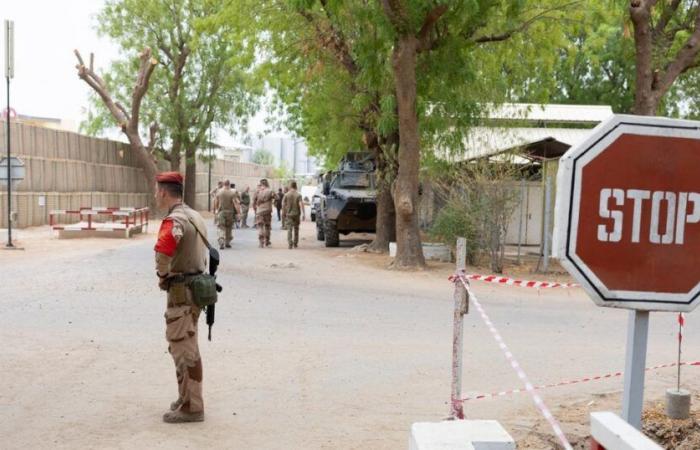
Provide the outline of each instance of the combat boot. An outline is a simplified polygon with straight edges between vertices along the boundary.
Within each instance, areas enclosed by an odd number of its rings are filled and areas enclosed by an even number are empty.
[[[177,423],[200,422],[204,422],[204,413],[203,411],[192,413],[185,412],[180,410],[173,411],[167,412],[163,415],[163,421],[166,423]]]
[[[172,402],[170,406],[170,410],[173,411],[177,410],[182,404],[182,399],[178,398],[176,401]]]

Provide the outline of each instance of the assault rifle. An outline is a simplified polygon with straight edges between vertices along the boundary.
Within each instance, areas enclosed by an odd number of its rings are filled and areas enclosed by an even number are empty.
[[[220,261],[220,256],[218,250],[211,246],[209,246],[209,274],[215,277]],[[210,304],[212,305],[206,306],[206,322],[208,326],[208,340],[211,341],[211,329],[215,321],[215,304]],[[222,292],[223,288],[217,282],[216,289],[218,293]]]

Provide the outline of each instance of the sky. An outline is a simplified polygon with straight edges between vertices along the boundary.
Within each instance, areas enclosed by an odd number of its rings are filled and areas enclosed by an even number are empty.
[[[63,119],[78,124],[84,119],[84,110],[88,103],[90,88],[78,78],[75,66],[78,62],[72,50],[78,49],[87,63],[91,52],[95,53],[95,68],[98,74],[108,67],[111,60],[119,58],[120,54],[118,47],[107,38],[99,38],[96,29],[96,16],[104,2],[100,0],[0,0],[0,21],[13,20],[15,28],[15,75],[11,82],[10,105],[19,114]],[[4,110],[7,100],[4,76],[4,32],[0,32],[0,48],[3,79],[0,91],[0,110]],[[252,119],[249,129],[253,133],[264,132],[264,112]],[[220,140],[229,141],[234,139],[220,131]]]

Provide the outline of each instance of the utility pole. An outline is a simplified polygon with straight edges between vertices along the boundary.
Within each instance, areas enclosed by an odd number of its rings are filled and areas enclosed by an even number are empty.
[[[7,91],[6,125],[7,147],[7,197],[8,208],[7,212],[8,234],[8,239],[6,247],[13,248],[12,237],[12,204],[11,200],[12,188],[12,183],[11,170],[12,166],[11,153],[11,137],[10,122],[11,118],[10,101],[10,80],[14,75],[14,22],[9,20],[5,20],[5,45],[5,72]]]
[[[211,186],[212,164],[212,149],[213,145],[212,138],[212,131],[210,125],[209,132],[209,151],[208,174],[208,195],[207,193],[208,201],[208,211],[211,212],[211,192],[212,188]]]

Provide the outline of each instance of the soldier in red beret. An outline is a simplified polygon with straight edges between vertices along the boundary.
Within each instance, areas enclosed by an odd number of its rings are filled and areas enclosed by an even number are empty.
[[[157,175],[155,198],[158,209],[167,211],[167,216],[163,219],[155,248],[156,271],[161,289],[167,291],[167,305],[165,314],[166,328],[166,338],[169,344],[169,351],[175,363],[179,397],[170,406],[170,410],[163,415],[163,420],[167,423],[198,422],[204,420],[202,389],[202,364],[198,346],[198,320],[201,310],[193,301],[192,293],[188,285],[188,276],[204,273],[207,264],[206,225],[200,214],[183,203],[183,176],[177,172],[165,172]]]

